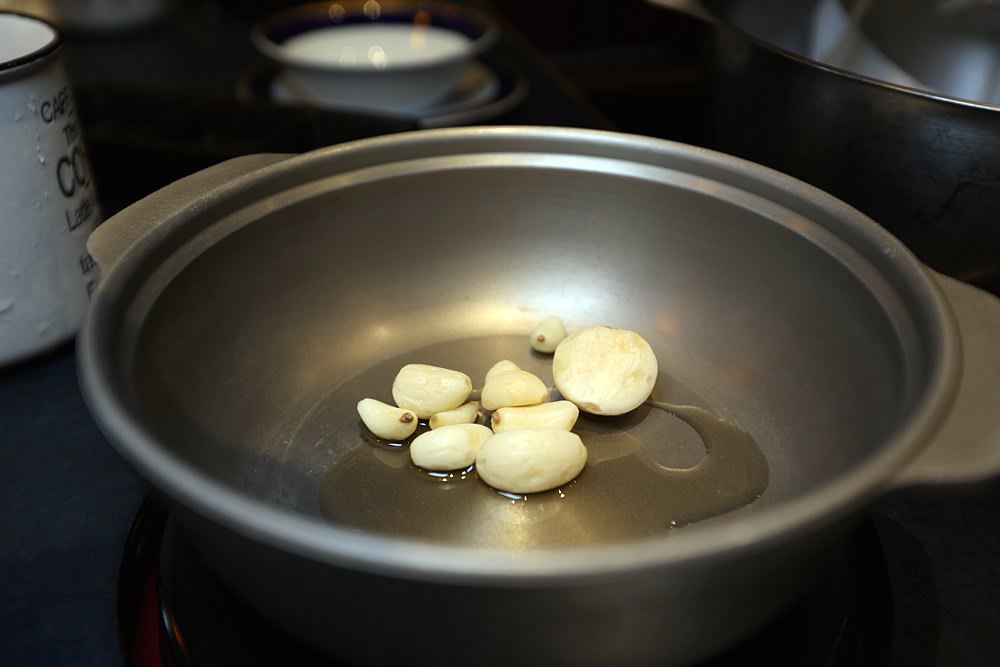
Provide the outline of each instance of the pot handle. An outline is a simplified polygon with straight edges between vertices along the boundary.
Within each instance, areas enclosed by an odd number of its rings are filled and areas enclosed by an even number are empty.
[[[706,9],[700,0],[647,0],[650,4],[679,12],[704,21],[710,24],[715,24],[717,20],[713,14]]]
[[[254,154],[232,158],[180,179],[152,193],[106,220],[93,231],[87,241],[88,252],[96,262],[102,274],[107,274],[119,260],[138,242],[166,221],[178,210],[189,207],[212,197],[212,191],[226,185],[242,176],[288,158],[290,154]],[[192,198],[192,192],[201,193]]]
[[[945,423],[922,454],[905,468],[895,480],[894,486],[899,487],[980,482],[1000,474],[1000,300],[986,292],[956,280],[931,271],[952,306],[962,338],[962,376],[956,400]]]

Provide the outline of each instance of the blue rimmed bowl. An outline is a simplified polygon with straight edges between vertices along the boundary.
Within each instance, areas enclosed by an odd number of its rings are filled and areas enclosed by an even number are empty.
[[[363,2],[329,2],[311,3],[284,10],[266,18],[254,26],[250,36],[257,49],[282,67],[278,82],[301,100],[325,106],[379,110],[412,110],[430,106],[452,93],[473,61],[496,41],[499,30],[486,14],[469,7],[445,2],[385,1],[368,0]]]

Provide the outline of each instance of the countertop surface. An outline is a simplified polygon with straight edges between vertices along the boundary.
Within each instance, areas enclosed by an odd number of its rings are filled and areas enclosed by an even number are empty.
[[[121,665],[116,617],[118,573],[129,528],[149,488],[129,470],[101,434],[87,410],[77,383],[74,344],[66,343],[31,360],[0,369],[0,663],[6,665]],[[1000,484],[993,482],[974,487],[897,492],[876,502],[870,513],[884,550],[893,592],[892,665],[994,665],[1000,648]],[[196,111],[236,104],[235,82],[257,58],[247,40],[220,41],[220,33],[243,35],[245,16],[233,16],[217,3],[185,3],[161,25],[139,34],[103,38],[71,37],[66,44],[67,68],[73,83],[97,110],[109,94],[133,96],[141,110],[166,89]],[[613,124],[517,33],[510,29],[498,49],[529,78],[530,94],[522,104],[499,119],[504,122],[612,128]],[[95,124],[95,171],[106,212],[113,212],[168,181],[193,162],[174,162],[173,171],[137,165],[148,170],[145,178],[113,182],[122,160],[140,157],[148,146],[128,134],[114,136]],[[196,157],[207,162],[225,155],[202,152]],[[159,158],[170,153],[161,146],[153,149]],[[200,67],[205,76],[191,76]]]

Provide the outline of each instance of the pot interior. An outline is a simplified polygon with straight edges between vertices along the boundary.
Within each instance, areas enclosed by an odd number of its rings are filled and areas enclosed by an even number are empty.
[[[335,155],[313,177],[225,217],[174,251],[148,278],[132,310],[135,332],[129,368],[133,409],[161,445],[199,472],[258,501],[347,530],[447,544],[511,550],[593,544],[677,534],[689,523],[733,521],[846,476],[885,449],[921,400],[933,367],[933,335],[893,273],[879,264],[891,254],[863,246],[851,213],[827,198],[804,197],[783,183],[763,194],[711,177],[710,169],[690,170],[599,156],[497,152],[407,159],[355,169],[338,169]],[[703,408],[707,414],[647,405],[619,418],[582,417],[576,426],[592,456],[580,478],[559,490],[525,497],[498,494],[467,471],[434,476],[412,467],[403,448],[371,438],[354,409],[364,396],[391,402],[391,379],[404,363],[428,363],[465,371],[478,389],[489,366],[509,358],[552,385],[551,358],[531,351],[527,334],[548,315],[560,315],[569,328],[603,324],[635,330],[648,339],[660,362],[654,401]]]

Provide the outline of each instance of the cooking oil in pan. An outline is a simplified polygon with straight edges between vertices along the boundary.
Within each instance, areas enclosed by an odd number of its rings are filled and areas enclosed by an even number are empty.
[[[375,440],[358,421],[358,444],[338,457],[321,484],[320,505],[329,522],[358,531],[473,547],[520,550],[594,544],[662,535],[685,525],[735,511],[755,501],[767,487],[769,475],[766,459],[748,432],[702,408],[652,401],[620,417],[597,417],[582,413],[574,429],[588,449],[588,464],[578,478],[558,489],[537,494],[521,495],[498,492],[478,479],[474,468],[444,473],[429,473],[411,465],[406,445]]]

